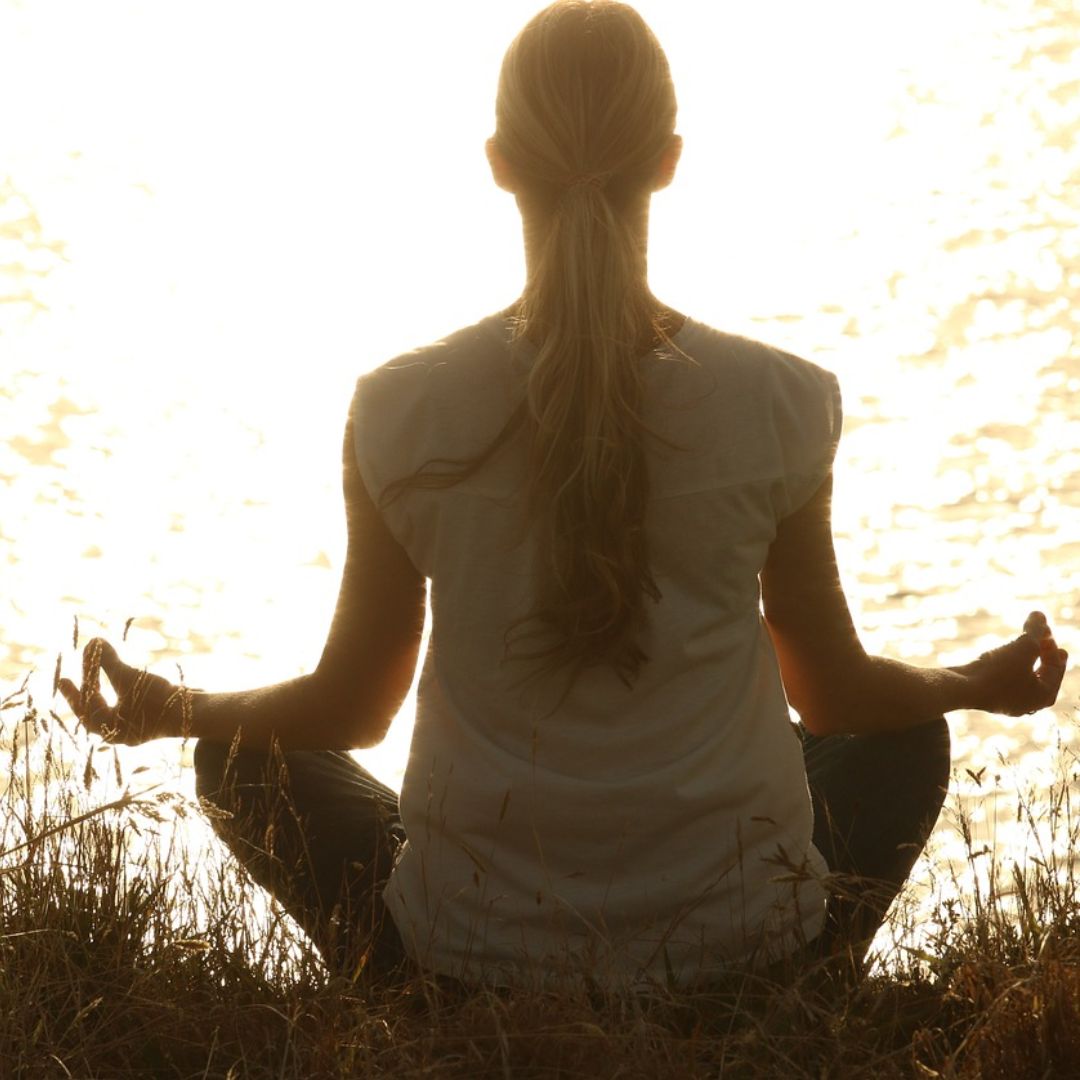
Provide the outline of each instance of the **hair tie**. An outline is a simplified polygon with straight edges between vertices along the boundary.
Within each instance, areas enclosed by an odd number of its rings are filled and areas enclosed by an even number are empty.
[[[610,173],[586,173],[573,176],[566,182],[566,189],[569,190],[585,187],[592,187],[600,190],[605,187],[611,175]]]

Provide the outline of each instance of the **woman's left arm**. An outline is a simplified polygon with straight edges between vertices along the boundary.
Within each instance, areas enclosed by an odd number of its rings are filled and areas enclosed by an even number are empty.
[[[341,749],[371,746],[380,742],[410,688],[417,661],[425,614],[426,582],[390,533],[363,482],[355,457],[351,417],[346,428],[343,451],[344,492],[348,532],[348,547],[339,596],[326,644],[315,672],[285,682],[247,691],[215,693],[188,690],[124,663],[109,642],[95,638],[84,649],[82,687],[62,678],[58,687],[84,726],[113,742],[140,743],[157,737],[192,736],[227,743],[240,731],[242,746],[267,747],[275,739],[284,749]],[[117,695],[116,706],[108,705],[98,686],[98,669],[103,669]]]

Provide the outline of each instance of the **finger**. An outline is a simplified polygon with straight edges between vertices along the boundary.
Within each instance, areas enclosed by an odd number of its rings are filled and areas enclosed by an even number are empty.
[[[1045,615],[1039,611],[1032,611],[1027,617],[1023,626],[1023,633],[1037,640],[1047,636],[1050,632]]]
[[[92,689],[85,685],[81,687],[75,685],[70,679],[62,678],[58,683],[58,688],[75,715],[81,719],[101,707],[109,708],[108,704],[99,690]]]
[[[1065,672],[1065,663],[1059,661],[1059,656],[1055,655],[1053,663],[1042,659],[1036,671],[1036,676],[1047,698],[1046,705],[1051,705],[1056,701]],[[1064,650],[1055,650],[1057,654],[1061,654]]]
[[[72,711],[77,717],[81,704],[81,694],[79,688],[67,678],[62,678],[58,683],[58,689]]]
[[[87,678],[88,671],[92,670],[94,677],[92,681],[96,690],[98,683],[96,675],[98,669],[103,669],[117,694],[125,694],[129,688],[135,671],[123,662],[112,645],[104,638],[93,638],[84,649],[84,684]]]
[[[58,688],[73,713],[85,729],[110,741],[114,740],[119,728],[118,719],[113,708],[108,704],[101,692],[94,692],[84,703],[82,690],[68,679],[64,678],[59,681]]]
[[[1017,664],[1030,668],[1040,656],[1040,644],[1036,638],[1028,634],[1024,633],[1002,648],[1012,657],[1014,657]]]
[[[68,700],[70,706],[81,724],[90,731],[97,735],[116,728],[115,712],[99,691],[84,699],[82,691],[74,690]]]
[[[84,647],[82,655],[82,681],[81,692],[84,698],[97,689],[100,684],[100,643],[96,640],[92,640]]]
[[[1064,666],[1067,660],[1067,654],[1064,650],[1060,649],[1052,635],[1049,635],[1040,642],[1040,658],[1041,662],[1053,666]]]

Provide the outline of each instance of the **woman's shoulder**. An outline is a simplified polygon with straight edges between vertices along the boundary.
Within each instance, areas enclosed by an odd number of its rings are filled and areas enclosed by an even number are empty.
[[[676,340],[694,361],[705,364],[735,369],[746,378],[803,380],[820,385],[837,383],[835,375],[827,369],[804,357],[756,338],[718,328],[709,324],[688,318],[686,324]]]
[[[375,382],[388,380],[401,382],[410,378],[419,378],[443,371],[452,363],[456,372],[471,359],[505,349],[506,341],[505,322],[499,313],[455,330],[451,333],[392,357],[360,376],[360,381]]]
[[[839,384],[835,374],[822,366],[790,351],[749,336],[720,329],[707,323],[688,318],[678,333],[673,336],[670,348],[661,350],[662,357],[676,362],[654,364],[652,377],[657,388],[665,387],[664,396],[683,401],[698,399],[711,402],[711,407],[733,409],[742,414],[761,413],[775,417],[789,411],[799,412],[807,409],[839,415],[841,402]]]
[[[493,315],[383,362],[357,378],[352,407],[353,418],[376,430],[411,430],[414,437],[424,430],[430,435],[448,424],[458,428],[471,417],[479,420],[508,394],[506,361],[508,340],[505,321],[501,315]]]

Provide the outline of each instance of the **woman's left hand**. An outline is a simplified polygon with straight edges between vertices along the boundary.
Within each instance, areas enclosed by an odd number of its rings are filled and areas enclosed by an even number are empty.
[[[971,707],[999,714],[1013,716],[1029,715],[1056,702],[1068,661],[1068,652],[1059,648],[1043,614],[1033,611],[1025,623],[1024,633],[1012,641],[984,653],[973,662],[949,668],[968,679],[972,694]]]
[[[71,709],[86,728],[109,742],[134,745],[162,737],[178,737],[186,734],[190,719],[190,689],[172,683],[164,678],[133,667],[123,662],[111,644],[103,638],[93,638],[83,650],[83,676],[81,688],[65,677],[59,680],[58,687]],[[100,689],[100,672],[102,668],[117,696],[117,704],[110,707]]]

